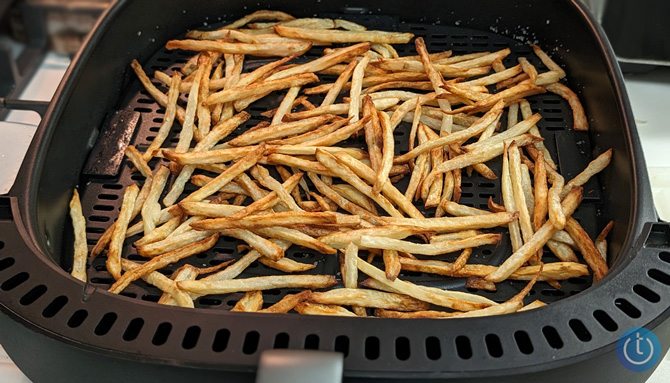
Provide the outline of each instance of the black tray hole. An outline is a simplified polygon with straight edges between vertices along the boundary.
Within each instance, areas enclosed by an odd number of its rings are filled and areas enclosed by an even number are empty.
[[[408,338],[404,337],[400,337],[395,340],[395,354],[397,359],[404,361],[409,359],[411,355],[410,342]]]
[[[29,305],[33,303],[39,298],[47,291],[47,287],[44,285],[38,285],[31,289],[30,291],[20,298],[19,303],[24,306]]]
[[[14,258],[10,257],[0,260],[0,271],[3,271],[12,266],[15,262]]]
[[[5,247],[5,243],[2,241],[0,241],[0,250],[1,250]]]
[[[199,339],[200,333],[201,335],[201,330],[199,326],[190,326],[186,331],[184,337],[182,341],[182,348],[187,349],[187,350],[192,349],[196,346]]]
[[[112,278],[107,278],[93,277],[95,278],[91,278],[90,282],[93,284],[110,285],[114,283],[116,281]]]
[[[529,336],[525,331],[519,330],[514,333],[514,338],[516,342],[518,348],[520,352],[524,354],[529,355],[533,353],[534,349],[532,342]]]
[[[469,359],[473,356],[473,352],[469,338],[465,336],[458,336],[455,340],[456,349],[458,356],[462,359]]]
[[[142,113],[152,113],[153,111],[152,109],[148,108],[141,107],[137,107],[132,110]]]
[[[156,330],[152,339],[152,344],[158,346],[162,345],[166,343],[168,339],[172,329],[172,325],[167,322],[163,322],[157,326]]]
[[[249,355],[254,353],[257,351],[260,335],[257,331],[251,331],[246,334],[244,341],[242,349],[243,353]]]
[[[212,346],[212,350],[215,352],[220,352],[224,351],[227,347],[230,337],[230,331],[227,329],[221,329],[216,332]]]
[[[111,329],[113,325],[116,321],[118,317],[116,313],[112,312],[108,312],[102,317],[96,326],[94,330],[94,334],[100,336],[106,335]]]
[[[545,296],[558,297],[566,296],[565,295],[566,293],[565,292],[561,290],[549,289],[543,289],[545,290],[541,290],[541,294]]]
[[[88,316],[88,312],[86,310],[80,309],[73,313],[71,317],[68,319],[67,324],[70,328],[76,328],[80,326]]]
[[[121,338],[126,341],[131,341],[136,339],[139,335],[144,324],[144,320],[140,318],[136,318],[131,320],[125,330]]]
[[[380,340],[376,337],[372,336],[366,338],[365,342],[364,351],[366,359],[371,360],[376,360],[380,355]]]
[[[161,295],[151,294],[146,294],[142,295],[141,299],[145,301],[153,302],[157,303],[160,299]]]
[[[436,337],[431,336],[431,337],[426,338],[425,342],[425,346],[426,356],[431,360],[437,360],[441,358],[441,348],[439,339]]]
[[[649,269],[647,273],[651,278],[661,283],[666,285],[670,285],[670,276],[667,274],[659,270],[655,269]]]
[[[617,330],[618,326],[616,322],[604,311],[600,310],[597,310],[592,313],[594,317],[605,330],[612,332]]]
[[[495,358],[500,358],[503,354],[503,350],[502,345],[498,336],[494,334],[487,334],[485,337],[485,342],[489,355]]]
[[[42,312],[42,316],[46,318],[51,318],[57,314],[68,302],[68,298],[62,295],[55,298]]]
[[[105,230],[104,228],[88,227],[85,229],[86,233],[95,234],[102,234],[106,231]]]
[[[197,301],[201,304],[207,306],[218,306],[222,304],[223,303],[221,299],[211,298],[201,298]]]
[[[591,340],[592,336],[586,327],[583,322],[577,319],[572,319],[568,322],[570,327],[579,340],[583,342],[587,342]]]
[[[99,199],[108,200],[116,200],[120,197],[119,196],[115,194],[111,194],[101,193],[103,194],[99,194],[98,197]]]
[[[633,287],[633,291],[640,296],[646,300],[652,303],[658,303],[661,299],[659,295],[650,289],[645,286],[641,285],[638,284]]]
[[[102,184],[102,188],[104,189],[119,190],[123,189],[123,185],[117,184]]]
[[[110,219],[110,217],[104,216],[94,215],[89,217],[89,221],[94,222],[108,222]]]
[[[29,279],[29,274],[25,272],[21,272],[13,276],[0,285],[0,288],[4,291],[9,291],[17,287]]]
[[[106,205],[94,205],[93,208],[93,210],[104,211],[112,211],[116,208],[114,206]]]
[[[621,298],[617,298],[614,302],[615,306],[618,308],[627,315],[632,318],[638,318],[642,315],[641,314],[640,310],[635,307],[635,306],[625,299]]]
[[[287,349],[289,344],[290,337],[288,333],[283,332],[281,333],[276,334],[274,341],[273,348],[276,349]]]
[[[335,337],[335,343],[334,347],[335,351],[342,353],[345,358],[348,356],[349,350],[349,338],[346,336],[342,335]]]
[[[317,350],[319,349],[319,343],[320,339],[318,335],[314,334],[310,334],[305,338],[304,345],[304,349],[308,349]]]
[[[667,263],[670,263],[670,252],[660,252],[659,254],[659,258],[663,261]]]
[[[560,336],[555,328],[551,326],[545,326],[542,330],[543,334],[547,341],[550,346],[555,349],[561,349],[564,344]]]

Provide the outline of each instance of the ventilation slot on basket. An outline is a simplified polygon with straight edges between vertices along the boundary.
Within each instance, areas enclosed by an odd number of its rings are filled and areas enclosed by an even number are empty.
[[[257,331],[251,331],[246,334],[244,341],[242,350],[244,354],[250,355],[257,351],[260,335]]]
[[[670,276],[663,272],[659,270],[655,269],[649,269],[647,273],[651,278],[663,284],[668,285],[670,286]]]
[[[104,315],[98,323],[94,331],[95,335],[101,336],[106,335],[111,329],[118,317],[116,313],[110,312]]]
[[[38,285],[32,289],[22,297],[20,298],[19,303],[24,306],[29,305],[33,303],[39,298],[47,291],[47,287],[44,285]]]
[[[494,334],[489,334],[485,336],[485,342],[489,355],[495,358],[500,358],[503,354],[503,350],[502,345],[498,336]]]
[[[633,291],[641,297],[648,301],[652,303],[658,303],[661,299],[659,295],[650,289],[643,285],[637,285],[633,286]]]
[[[200,327],[196,326],[191,326],[186,330],[182,343],[182,348],[187,349],[193,349],[197,344],[201,331]]]
[[[555,328],[550,326],[545,326],[542,330],[543,334],[547,341],[550,346],[555,349],[561,349],[563,346],[563,342],[560,336]]]
[[[465,336],[459,336],[455,338],[455,343],[458,356],[462,359],[470,359],[473,355],[473,353],[469,338]]]
[[[349,339],[347,336],[341,335],[336,337],[334,347],[335,351],[342,353],[345,358],[348,356],[349,350]]]
[[[46,318],[53,318],[67,303],[69,299],[65,296],[62,295],[55,298],[42,312],[42,316]]]
[[[428,337],[425,341],[425,346],[426,356],[431,360],[436,360],[440,359],[442,355],[441,352],[440,340],[436,337]]]
[[[131,341],[136,339],[139,335],[144,324],[144,320],[140,318],[136,318],[131,320],[128,325],[122,337],[126,341]]]
[[[380,355],[380,343],[378,337],[368,337],[365,341],[364,352],[365,350],[365,355],[366,359],[371,360],[376,360]]]
[[[276,349],[287,349],[289,344],[290,337],[288,333],[282,332],[283,333],[276,334],[274,341],[273,348]]]
[[[85,310],[81,309],[72,314],[72,315],[67,322],[67,325],[71,328],[76,328],[82,325],[84,321],[87,317],[89,313]]]
[[[618,308],[627,315],[632,318],[638,318],[642,315],[641,314],[640,310],[638,309],[632,304],[628,301],[622,298],[617,298],[614,302],[616,307]]]
[[[514,338],[518,348],[520,352],[524,354],[529,355],[533,353],[534,349],[532,342],[529,336],[525,331],[519,330],[514,333]]]
[[[15,262],[15,261],[13,258],[9,257],[1,260],[0,261],[0,271],[3,271],[7,269],[12,266]]]
[[[663,261],[667,263],[670,263],[670,252],[660,252],[659,254],[659,258]],[[666,244],[666,246],[670,246],[670,244]]]
[[[304,349],[308,349],[317,350],[319,349],[319,342],[320,340],[318,335],[314,334],[309,334],[305,339],[304,345]]]
[[[167,322],[163,322],[157,326],[156,330],[152,339],[152,344],[158,346],[162,345],[166,343],[168,339],[172,329],[172,325]]]
[[[216,332],[212,346],[212,350],[215,352],[220,352],[224,351],[227,347],[230,337],[230,331],[227,329],[221,329]]]
[[[410,347],[410,342],[408,338],[404,337],[398,337],[395,342],[395,352],[396,358],[403,361],[409,359],[411,354]]]
[[[4,291],[9,291],[17,287],[29,279],[29,274],[25,272],[22,272],[15,275],[0,285],[0,289]]]
[[[604,311],[600,310],[593,311],[593,316],[604,329],[611,332],[616,331],[618,327],[617,323]]]
[[[577,337],[577,338],[583,342],[587,342],[591,340],[592,336],[588,330],[585,326],[580,320],[576,319],[569,320],[569,325],[573,332]]]

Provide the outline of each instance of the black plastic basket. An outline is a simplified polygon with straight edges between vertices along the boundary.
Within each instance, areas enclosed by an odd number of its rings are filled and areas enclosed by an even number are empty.
[[[641,149],[620,72],[602,32],[576,1],[427,1],[408,6],[405,2],[379,1],[345,5],[330,1],[308,4],[292,0],[260,3],[202,1],[196,2],[119,1],[107,12],[64,78],[36,134],[15,186],[7,196],[0,197],[0,309],[0,343],[28,376],[35,381],[116,381],[253,380],[261,351],[280,348],[336,351],[344,353],[344,377],[350,379],[496,379],[500,381],[588,379],[599,381],[643,381],[652,372],[636,373],[624,369],[615,356],[616,342],[624,331],[637,326],[653,329],[666,351],[669,339],[667,295],[670,288],[670,226],[657,221]],[[592,127],[588,133],[572,131],[570,107],[556,95],[533,96],[531,106],[545,117],[538,125],[562,173],[569,179],[597,155],[613,147],[613,163],[596,179],[585,185],[585,199],[576,214],[591,236],[609,220],[615,220],[610,246],[610,274],[591,288],[590,277],[566,280],[560,292],[540,282],[526,299],[554,302],[540,309],[498,317],[445,320],[399,320],[231,313],[227,310],[241,295],[214,296],[196,301],[196,310],[155,305],[160,292],[147,284],[136,284],[120,296],[106,292],[112,281],[103,266],[104,258],[92,261],[86,285],[68,276],[71,235],[66,209],[73,187],[81,187],[90,245],[115,218],[125,185],[135,182],[127,164],[115,179],[82,175],[82,169],[102,124],[117,111],[138,111],[141,116],[133,144],[147,147],[164,111],[143,92],[128,64],[136,57],[148,72],[170,69],[188,57],[163,48],[164,43],[191,28],[216,25],[259,9],[279,9],[298,16],[341,16],[377,29],[409,31],[425,38],[430,51],[452,49],[455,54],[512,47],[509,63],[521,55],[534,59],[526,42],[537,42],[567,69],[570,87],[580,94]],[[498,197],[499,183],[474,176],[464,178],[462,202],[475,206],[485,204],[489,196]],[[293,249],[286,256],[318,263],[314,273],[333,272],[339,265],[334,257]],[[211,265],[236,257],[236,241],[222,241],[213,249],[196,260]],[[510,250],[508,243],[477,249],[476,260],[497,265]],[[400,278],[463,290],[463,281],[405,272]],[[506,282],[485,296],[502,302],[519,290],[523,283]],[[253,114],[277,105],[279,98],[251,106]],[[272,273],[260,266],[247,270],[243,276]],[[396,141],[407,142],[406,130],[397,129]],[[265,299],[270,303],[282,297],[280,292]],[[259,121],[253,119],[241,130]]]

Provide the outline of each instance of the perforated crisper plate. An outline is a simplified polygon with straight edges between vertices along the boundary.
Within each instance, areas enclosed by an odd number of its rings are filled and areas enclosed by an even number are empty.
[[[503,62],[508,67],[516,65],[518,57],[527,57],[541,72],[548,70],[533,53],[527,43],[507,37],[456,27],[403,23],[392,17],[339,15],[373,29],[406,31],[424,37],[430,53],[451,49],[454,55],[511,48],[513,52]],[[543,116],[538,126],[552,155],[558,162],[560,171],[569,179],[583,169],[592,158],[588,134],[572,131],[572,118],[570,106],[559,96],[547,93],[528,98],[533,110]],[[88,242],[93,245],[118,214],[125,187],[134,182],[143,183],[143,177],[136,172],[131,174],[132,164],[127,160],[117,180],[87,178],[83,179],[82,201],[87,218]],[[150,145],[162,122],[164,111],[135,80],[127,90],[125,99],[119,104],[119,110],[133,110],[142,114],[133,143],[141,152]],[[470,177],[463,171],[461,204],[487,209],[488,197],[501,204],[500,181],[486,179],[474,172]],[[213,249],[160,270],[168,276],[185,262],[200,267],[217,265],[228,260],[240,258],[237,247],[242,241],[229,237],[222,237]],[[594,235],[607,222],[600,215],[600,189],[595,181],[586,185],[584,202],[575,215],[590,234]],[[591,284],[590,276],[562,281],[560,291],[543,282],[538,283],[526,299],[526,303],[538,299],[549,303],[583,291]],[[298,246],[292,246],[286,253],[286,257],[316,265],[309,273],[316,274],[339,274],[339,264],[336,256],[323,254]],[[169,73],[180,68],[194,53],[190,51],[173,51],[162,49],[143,65],[148,75],[157,70]],[[495,229],[505,234],[500,244],[475,248],[470,259],[471,263],[498,265],[512,253],[506,229]],[[403,270],[400,275],[401,279],[432,286],[465,291],[465,278],[453,278]],[[260,116],[261,112],[277,107],[283,97],[284,92],[276,92],[248,107],[252,118],[230,135],[230,139],[267,118]],[[195,300],[196,306],[227,310],[233,307],[243,293],[224,295],[209,295]],[[114,281],[106,269],[104,256],[91,261],[89,276],[92,284],[107,289]],[[157,301],[163,292],[140,280],[124,290],[123,295],[149,301]],[[523,281],[507,281],[498,284],[498,292],[477,291],[485,296],[502,303],[518,292],[527,283]],[[406,153],[410,123],[402,122],[395,132],[396,154]],[[255,262],[239,278],[283,273]],[[264,306],[273,305],[286,294],[296,292],[284,289],[264,291]],[[145,261],[130,244],[141,236],[128,239],[123,253],[133,261]],[[397,46],[399,56],[416,54],[413,43]],[[273,60],[249,58],[245,62],[245,71]],[[322,47],[316,47],[301,58],[302,62],[322,56]],[[180,126],[175,121],[175,127],[166,142],[175,147]],[[344,145],[365,148],[364,139],[349,139]],[[501,160],[497,159],[489,163],[496,174],[500,175]],[[406,176],[397,185],[402,193],[406,188],[410,176]],[[430,258],[453,261],[458,253]],[[543,256],[547,262],[556,261],[555,256],[547,250]],[[332,82],[335,78],[331,76],[320,76],[321,81]],[[153,83],[166,93],[167,88],[155,79]],[[434,209],[426,210],[417,205],[428,216],[434,216]],[[185,193],[195,190],[190,184]],[[320,101],[320,97],[312,96],[313,100]],[[505,126],[506,114],[501,120]],[[344,91],[340,97],[349,95]]]

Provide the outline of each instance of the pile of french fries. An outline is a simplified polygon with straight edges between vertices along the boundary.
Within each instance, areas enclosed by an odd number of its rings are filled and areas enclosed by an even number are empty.
[[[524,307],[523,300],[536,281],[545,281],[560,289],[560,280],[592,274],[595,283],[607,273],[606,242],[611,222],[594,242],[572,216],[582,199],[582,185],[610,163],[611,149],[597,157],[583,172],[566,182],[545,146],[537,124],[543,117],[533,112],[526,98],[549,91],[566,99],[573,111],[575,131],[589,129],[579,98],[562,82],[566,72],[536,45],[531,48],[548,70],[541,73],[525,57],[509,68],[502,63],[511,49],[454,56],[451,51],[429,53],[422,38],[413,39],[417,55],[400,57],[392,44],[408,44],[413,34],[369,30],[350,21],[317,18],[297,19],[283,12],[259,11],[214,31],[188,31],[185,39],[169,41],[165,48],[195,51],[193,58],[172,74],[157,71],[153,77],[164,84],[163,90],[155,86],[136,60],[131,65],[147,92],[166,110],[162,124],[151,145],[143,153],[131,145],[125,152],[134,169],[145,177],[143,184],[127,186],[118,217],[89,252],[86,246],[84,220],[76,189],[70,206],[76,241],[72,276],[86,281],[86,260],[106,252],[106,268],[116,281],[108,291],[118,293],[140,278],[164,291],[160,304],[194,307],[194,299],[209,294],[246,293],[232,311],[358,316],[445,318],[503,314],[545,305],[539,300]],[[465,287],[495,291],[496,283],[508,280],[529,281],[525,288],[502,304],[473,293],[424,286],[401,279],[402,270],[466,279]],[[160,269],[213,248],[221,237],[233,237],[247,243],[240,258],[208,269],[185,265],[168,278]],[[500,180],[502,201],[489,200],[489,211],[460,204],[462,172]],[[314,266],[283,256],[294,245],[339,258],[341,269],[332,275],[310,275]],[[475,247],[498,244],[502,233],[508,231],[513,250],[499,266],[468,262]],[[278,106],[261,114],[267,119],[237,135],[232,133],[250,119],[247,106],[277,91],[284,95]],[[236,278],[254,262],[282,271],[284,275]],[[300,293],[288,294],[275,304],[263,306],[264,289],[302,289]],[[395,147],[394,131],[402,124],[412,124],[406,147]],[[146,262],[133,262],[123,257],[122,250],[129,237]],[[275,61],[244,71],[249,57],[278,57]],[[175,147],[162,145],[177,123],[182,127]],[[502,173],[497,175],[486,163],[502,156]],[[310,61],[301,57],[316,46],[324,55]],[[542,256],[546,247],[560,260],[544,264]],[[410,179],[404,191],[396,186],[403,177]],[[422,203],[432,216],[423,215],[415,204]],[[372,264],[378,256],[383,262],[383,270]],[[183,192],[189,183],[198,189],[189,193]],[[324,77],[337,78],[331,82],[320,81]]]

